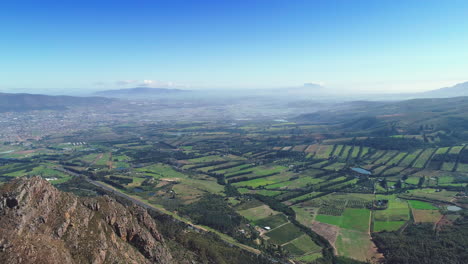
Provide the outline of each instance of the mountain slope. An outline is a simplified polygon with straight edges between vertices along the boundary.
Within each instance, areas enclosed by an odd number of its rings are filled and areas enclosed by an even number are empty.
[[[434,90],[426,92],[419,94],[425,97],[453,97],[464,96],[468,96],[468,82],[463,82],[465,83],[460,83],[455,85],[451,87],[447,87]]]
[[[394,133],[395,128],[396,129],[413,133],[418,133],[420,127],[428,125],[432,127],[436,130],[457,131],[464,134],[468,128],[468,97],[456,97],[450,98],[415,99],[395,102],[353,102],[345,103],[333,110],[321,111],[314,113],[300,115],[293,120],[301,122],[306,122],[336,124],[336,130],[345,131],[355,131],[360,130],[370,132],[375,131],[379,133],[383,132],[388,133]]]
[[[187,90],[176,89],[160,88],[138,87],[134,88],[122,89],[113,90],[109,90],[99,91],[94,94],[98,96],[111,97],[141,97],[150,96],[165,95],[178,94],[188,92],[190,92]]]
[[[23,178],[17,179],[0,187],[0,263],[173,263],[172,257],[154,221],[143,208],[135,206],[125,207],[107,196],[95,198],[83,198],[59,191],[46,181],[39,177],[34,177],[29,179]]]
[[[8,112],[10,111],[17,112],[35,110],[63,110],[75,106],[93,106],[101,104],[106,104],[112,102],[112,99],[97,97],[85,97],[63,96],[52,96],[36,94],[22,94],[0,93],[0,112]]]

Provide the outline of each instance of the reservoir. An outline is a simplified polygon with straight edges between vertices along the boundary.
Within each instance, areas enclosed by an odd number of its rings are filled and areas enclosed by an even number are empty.
[[[352,170],[361,174],[367,175],[371,175],[373,174],[369,171],[361,168],[352,168]]]
[[[449,206],[448,205],[447,210],[452,211],[459,211],[463,208],[461,208],[457,206]]]

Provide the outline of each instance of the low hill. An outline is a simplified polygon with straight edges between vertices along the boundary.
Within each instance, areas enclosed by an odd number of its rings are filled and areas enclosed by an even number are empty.
[[[162,95],[169,95],[190,92],[187,90],[176,89],[162,88],[137,87],[136,87],[136,88],[121,89],[113,90],[109,90],[99,91],[94,94],[98,96],[109,97],[150,97]]]
[[[468,96],[468,82],[463,82],[465,83],[460,83],[455,85],[451,87],[447,87],[434,90],[421,93],[419,96],[426,97],[434,97],[436,98],[451,97]]]
[[[95,106],[101,104],[107,104],[113,101],[112,99],[97,97],[85,97],[63,96],[54,96],[35,94],[27,94],[23,93],[19,94],[7,93],[0,93],[0,112],[18,112],[34,110],[62,110],[76,106]]]
[[[338,107],[339,111],[330,110],[307,114],[300,115],[293,120],[301,122],[324,123],[336,125],[337,131],[359,131],[368,133],[371,132],[387,134],[393,134],[397,131],[419,133],[420,128],[430,126],[433,131],[442,130],[449,132],[457,131],[466,134],[465,132],[468,128],[468,97],[456,97],[452,98],[436,98],[416,99],[393,102],[354,102],[344,103]]]

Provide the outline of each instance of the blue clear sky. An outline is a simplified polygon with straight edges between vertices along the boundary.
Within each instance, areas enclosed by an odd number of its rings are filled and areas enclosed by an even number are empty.
[[[371,0],[367,1],[351,0],[217,0],[111,1],[97,0],[27,1],[16,0],[0,2],[0,91],[21,91],[26,88],[36,92],[46,89],[75,89],[94,90],[141,85],[221,89],[242,88],[289,87],[311,82],[322,83],[329,87],[344,89],[384,91],[426,90],[468,79],[468,0],[440,0]]]

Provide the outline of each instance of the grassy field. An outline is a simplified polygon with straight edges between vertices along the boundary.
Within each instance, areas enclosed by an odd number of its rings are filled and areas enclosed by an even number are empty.
[[[338,156],[340,154],[343,147],[343,145],[337,145],[334,153],[333,154],[334,156]]]
[[[296,258],[295,259],[295,260],[307,263],[311,263],[316,260],[323,256],[322,255],[321,253],[313,253],[311,254],[307,254],[303,256]]]
[[[409,200],[408,202],[411,208],[421,210],[438,210],[438,208],[429,203],[421,201],[415,200]]]
[[[249,164],[243,164],[238,166],[226,169],[223,169],[212,171],[216,173],[223,174],[235,173],[237,172],[245,169],[246,168],[252,166]]]
[[[135,171],[145,173],[150,173],[152,176],[157,175],[157,178],[178,178],[182,179],[183,178],[187,178],[187,175],[178,171],[174,169],[169,165],[158,163],[152,165],[140,168],[135,169]]]
[[[360,151],[360,146],[354,146],[351,154],[351,158],[357,158]]]
[[[374,245],[370,239],[369,235],[367,233],[344,229],[340,229],[335,245],[338,251],[338,255],[345,256],[362,261],[365,261],[372,258],[375,253],[376,252],[372,250]]]
[[[440,147],[442,148],[438,148],[435,153],[437,155],[442,155],[447,153],[447,151],[451,148],[447,147]]]
[[[211,156],[207,156],[191,159],[187,160],[187,162],[192,163],[202,163],[207,162],[222,161],[231,160],[227,157],[223,157],[218,155],[209,155]]]
[[[296,214],[296,220],[302,224],[308,227],[311,227],[315,217],[315,213],[319,210],[317,209],[319,208],[305,207],[300,204],[302,206],[297,205],[293,206],[292,207]]]
[[[420,152],[425,151],[423,150],[417,150],[411,153],[405,158],[400,162],[399,166],[406,167],[410,166],[412,162],[416,159]]]
[[[317,184],[324,181],[324,179],[319,178],[315,178],[308,176],[304,176],[306,177],[301,177],[297,179],[288,181],[283,181],[287,179],[281,178],[282,182],[269,185],[265,186],[266,189],[275,189],[279,188],[286,189],[291,189],[300,188],[304,187],[308,185]]]
[[[454,146],[454,148],[453,146],[449,152],[449,154],[455,154],[455,155],[460,153],[460,152],[463,148],[463,146]]]
[[[430,148],[429,149],[425,149],[416,161],[413,166],[413,167],[418,168],[424,168],[424,167],[426,163],[430,158],[432,154],[434,151],[434,149]]]
[[[345,165],[346,167],[346,163],[340,162],[335,162],[331,164],[330,165],[323,168],[323,169],[328,170],[336,171],[340,170],[344,168]]]
[[[237,212],[246,218],[251,221],[254,221],[276,215],[279,213],[275,211],[266,205],[262,205],[255,207],[237,211]]]
[[[416,185],[419,183],[420,177],[407,177],[409,178],[404,181],[409,184]]]
[[[454,162],[444,162],[441,169],[444,171],[452,171],[456,163]]]
[[[352,147],[353,146],[349,146],[347,145],[343,147],[342,153],[341,157],[343,161],[347,159],[349,153]]]
[[[238,174],[241,173],[247,173],[251,175],[251,177],[269,175],[269,174],[278,173],[283,171],[287,168],[283,166],[274,165],[270,166],[266,165],[264,166],[259,166],[246,169],[233,172],[231,172],[224,175],[227,177],[234,177]],[[245,174],[241,176],[244,177],[247,175]]]
[[[391,159],[399,152],[396,151],[388,151],[385,155],[381,157],[373,163],[378,164],[385,164]]]
[[[458,163],[457,169],[457,173],[458,172],[468,173],[468,164],[464,163]]]
[[[447,190],[436,191],[436,189],[428,188],[424,189],[422,189],[410,190],[408,194],[403,194],[404,198],[407,199],[411,200],[413,198],[425,199],[434,200],[438,200],[442,201],[447,202],[451,201],[453,197],[458,193],[454,191],[445,191]]]
[[[318,195],[322,193],[320,192],[312,192],[305,194],[294,198],[287,201],[293,203],[299,201],[313,197],[317,196]]]
[[[25,169],[3,174],[3,176],[15,177],[30,176],[40,176],[53,184],[56,184],[63,183],[71,179],[71,176],[60,171],[53,169],[54,164],[50,164],[46,163],[47,164],[41,164],[30,169]]]
[[[271,231],[266,233],[266,237],[267,235],[270,239],[268,240],[275,244],[281,245],[286,243],[296,238],[297,238],[304,234],[301,230],[291,223],[288,223],[284,225],[274,229]]]
[[[265,227],[267,226],[273,229],[278,227],[279,226],[288,222],[288,221],[285,215],[281,214],[276,214],[268,217],[256,220],[252,223],[261,227]]]
[[[386,163],[389,165],[395,165],[399,164],[399,162],[408,154],[405,152],[401,152]]]
[[[321,251],[321,247],[316,244],[309,236],[304,234],[305,235],[303,235],[284,245],[284,248],[289,251],[291,255],[296,256],[301,256],[305,254],[315,253],[319,253]]]
[[[378,195],[376,199],[383,200],[388,200],[388,205],[387,209],[383,210],[375,210],[374,213],[373,231],[376,232],[387,231],[391,231],[399,229],[403,225],[410,219],[410,212],[407,201],[396,197],[395,195]]]
[[[370,149],[369,147],[360,147],[362,148],[360,158],[361,156],[361,158],[365,156],[369,153]]]
[[[415,223],[434,223],[438,221],[442,216],[439,210],[431,210],[423,209],[425,210],[412,209],[412,212]]]
[[[401,228],[406,222],[407,221],[384,221],[386,222],[380,221],[375,221],[374,223],[373,230],[374,232],[391,231],[395,231]]]
[[[320,145],[316,153],[315,157],[319,159],[326,159],[330,156],[331,152],[333,149],[333,145]]]
[[[340,226],[338,227],[364,232],[368,232],[369,228],[370,210],[366,209],[362,209],[346,208],[342,216],[337,216],[318,214],[316,217],[316,221],[333,225]]]

